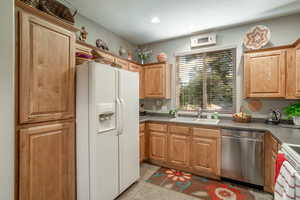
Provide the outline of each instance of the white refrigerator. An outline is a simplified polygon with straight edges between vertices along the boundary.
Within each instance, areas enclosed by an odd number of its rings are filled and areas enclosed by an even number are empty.
[[[77,200],[113,200],[131,185],[139,179],[139,78],[137,73],[114,68],[108,65],[94,62],[88,62],[77,67],[77,72],[76,77],[77,81],[76,90],[76,113],[77,171]]]

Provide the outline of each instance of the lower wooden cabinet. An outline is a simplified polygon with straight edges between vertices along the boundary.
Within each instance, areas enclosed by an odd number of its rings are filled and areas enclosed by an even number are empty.
[[[140,132],[140,162],[143,162],[145,159],[146,158],[145,153],[145,134],[144,132]]]
[[[220,175],[220,164],[221,142],[220,130],[215,128],[200,128],[194,126],[176,125],[171,125],[160,123],[148,123],[150,150],[149,154],[150,162],[157,164],[161,164],[162,166],[180,169],[204,176],[219,179]]]
[[[190,148],[190,137],[186,135],[178,134],[173,134],[173,133],[169,135],[168,146],[168,162],[173,165],[185,167],[187,167],[189,166]]]
[[[265,139],[265,183],[264,190],[268,192],[274,192],[275,178],[274,180],[275,174],[276,161],[279,148],[279,145],[275,138],[273,138],[271,134],[266,134]]]
[[[153,160],[166,162],[167,160],[167,133],[150,131],[149,134],[149,143],[150,147],[149,154],[149,158]]]
[[[216,177],[220,176],[220,150],[221,146],[220,139],[221,139],[220,135],[220,131],[216,129],[194,128],[193,131],[193,135],[191,147],[191,165],[192,169],[202,174],[202,173],[208,176],[215,177]]]
[[[19,179],[19,192],[20,200],[75,200],[75,139],[74,122],[66,122],[64,123],[59,123],[48,125],[44,125],[21,129],[19,132],[20,143],[19,150],[20,148]]]
[[[146,124],[142,123],[139,128],[140,130],[140,144],[139,142],[140,146],[140,162],[143,162],[146,158],[146,140],[145,129],[145,125]]]

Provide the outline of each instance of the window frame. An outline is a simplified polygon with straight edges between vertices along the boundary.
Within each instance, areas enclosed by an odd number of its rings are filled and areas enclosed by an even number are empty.
[[[180,108],[180,91],[179,70],[179,66],[180,68],[179,61],[179,57],[184,56],[186,56],[196,54],[203,54],[217,52],[221,51],[232,50],[232,59],[233,67],[232,71],[233,75],[233,85],[232,92],[233,90],[232,97],[232,110],[230,111],[225,111],[227,110],[221,111],[205,109],[203,111],[208,113],[211,112],[217,112],[220,114],[232,114],[236,112],[237,108],[237,93],[236,88],[237,82],[236,84],[237,78],[237,67],[238,63],[237,62],[237,47],[235,46],[228,46],[230,47],[216,48],[207,48],[204,50],[194,50],[186,52],[176,53],[174,54],[176,63],[175,66],[176,67],[175,72],[175,102],[176,108]],[[177,111],[184,113],[194,113],[197,111],[193,110],[189,111],[190,110],[184,110],[180,109]]]

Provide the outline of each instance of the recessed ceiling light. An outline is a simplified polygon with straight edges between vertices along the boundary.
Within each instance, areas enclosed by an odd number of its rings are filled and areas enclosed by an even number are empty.
[[[156,24],[160,23],[160,19],[158,17],[154,17],[151,19],[151,23]]]

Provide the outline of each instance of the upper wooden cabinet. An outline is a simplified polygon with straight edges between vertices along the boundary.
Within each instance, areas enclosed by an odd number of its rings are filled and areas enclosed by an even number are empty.
[[[64,123],[58,123],[47,125],[43,125],[35,127],[24,128],[19,131],[19,136],[20,140],[19,147],[19,158],[20,156],[19,167],[20,172],[19,177],[19,200],[66,200],[75,200],[75,136],[74,123],[68,122]]]
[[[145,98],[170,98],[170,67],[168,64],[164,63],[158,63],[156,64],[145,65],[144,68],[144,74],[145,78],[144,81]]]
[[[141,99],[145,98],[145,71],[143,67],[140,67],[139,74],[139,85],[140,83],[139,88],[139,98]]]
[[[244,60],[245,64],[244,72],[245,88],[245,97],[285,97],[285,80],[286,60],[286,56],[287,50],[275,50],[273,51],[261,52],[253,53],[249,53],[245,54]]]
[[[31,123],[70,118],[74,117],[74,87],[75,65],[75,53],[74,49],[75,41],[75,35],[74,33],[28,13],[24,12],[19,12],[20,16],[19,20],[20,28],[19,38],[20,42],[19,53],[20,60],[19,65],[19,123]]]
[[[117,58],[115,58],[115,64],[123,69],[124,69],[128,70],[129,68],[129,62],[123,59]]]
[[[244,87],[245,97],[279,98],[294,99],[300,99],[300,39],[294,43],[290,45],[275,47],[264,49],[255,50],[247,51],[244,56]]]
[[[128,67],[129,71],[137,72],[141,72],[140,71],[141,66],[137,64],[133,63],[129,63],[129,69]]]
[[[295,95],[296,97],[300,97],[300,41],[299,43],[295,48],[293,51],[294,51],[295,57],[295,61],[294,65],[296,72],[295,74],[296,78],[296,84]]]
[[[288,50],[288,57],[287,76],[287,93],[286,98],[291,99],[299,99],[300,97],[300,39],[299,41],[295,43],[295,47]]]
[[[201,174],[204,174],[213,178],[218,178],[220,175],[220,166],[221,138],[219,129],[197,128],[193,128],[193,136],[191,146],[191,168]]]

